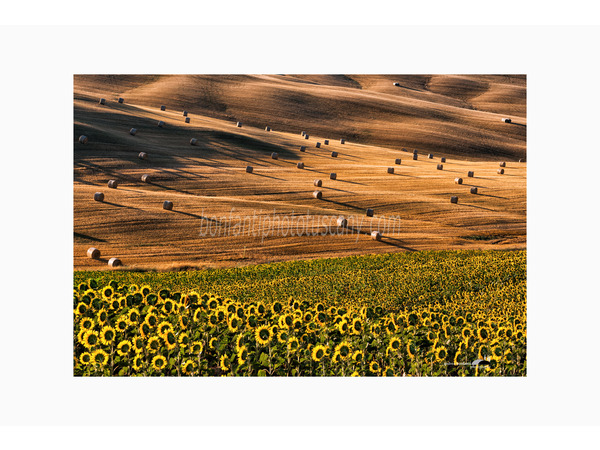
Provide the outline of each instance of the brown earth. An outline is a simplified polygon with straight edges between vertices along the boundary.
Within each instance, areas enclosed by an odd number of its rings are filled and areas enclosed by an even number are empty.
[[[118,256],[126,268],[167,270],[185,267],[216,267],[297,259],[412,250],[453,248],[513,249],[526,247],[526,163],[517,162],[526,155],[526,81],[524,76],[258,75],[160,75],[84,75],[74,77],[74,269],[104,269],[108,258]],[[86,250],[93,245],[103,253],[100,260],[87,259]],[[338,215],[348,218],[349,228],[339,229],[335,226]],[[371,240],[370,231],[379,228],[383,233],[382,241]],[[173,212],[162,209],[164,199],[174,202]],[[95,191],[105,193],[104,203],[93,201]],[[106,188],[109,178],[120,181],[117,189]],[[505,174],[498,175],[499,161],[506,161]],[[312,198],[314,189],[322,190],[323,199]],[[447,158],[442,170],[435,169],[442,156]],[[89,136],[86,145],[76,142],[80,135]],[[152,183],[142,183],[141,175],[150,174]],[[184,123],[183,110],[188,110],[191,123]],[[314,188],[313,180],[322,179],[323,188]],[[146,161],[137,157],[142,150],[150,155]],[[366,217],[366,208],[374,208],[374,217]],[[329,180],[329,172],[337,172],[338,180]],[[450,196],[459,196],[458,204],[450,204]],[[412,160],[412,149],[418,149],[418,160]],[[302,130],[311,135],[307,141],[299,134]],[[248,164],[255,169],[250,175],[244,171]],[[501,117],[511,117],[512,123],[502,123]],[[270,159],[271,152],[279,153],[279,160]],[[462,177],[463,185],[454,184],[455,177]],[[138,129],[136,136],[128,134],[131,127]],[[196,146],[189,145],[191,137],[199,140]],[[469,194],[472,186],[478,187],[478,194]],[[469,170],[475,171],[475,178],[466,177]],[[394,167],[395,174],[387,174],[387,167]],[[106,99],[105,106],[98,103],[100,96]],[[159,120],[166,122],[163,128],[156,126]],[[301,160],[305,169],[295,167]]]

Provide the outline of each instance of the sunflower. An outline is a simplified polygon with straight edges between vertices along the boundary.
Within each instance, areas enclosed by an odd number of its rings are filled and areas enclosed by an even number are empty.
[[[113,327],[109,326],[104,326],[100,332],[99,336],[100,340],[104,345],[109,346],[114,343],[114,341],[116,337],[116,331]]]
[[[88,352],[84,352],[80,355],[79,360],[83,365],[89,365],[92,360],[92,355]]]
[[[171,350],[177,347],[177,338],[174,332],[175,331],[170,330],[168,331],[162,335],[162,337],[165,343],[166,349]]]
[[[489,330],[486,327],[482,327],[477,329],[477,336],[479,339],[479,340],[484,342],[487,341],[490,336]]]
[[[190,339],[188,333],[184,332],[183,332],[179,334],[178,341],[180,348],[184,348],[188,346],[190,342]]]
[[[134,338],[132,343],[133,349],[136,353],[140,353],[143,352],[145,346],[145,342],[143,338],[138,336]]]
[[[120,309],[121,305],[120,300],[117,298],[111,298],[109,302],[109,308],[113,310],[117,310]]]
[[[244,364],[247,360],[248,356],[248,351],[245,345],[242,345],[237,351],[237,359],[238,363],[240,366]]]
[[[357,335],[358,335],[362,332],[363,328],[363,326],[362,322],[360,318],[354,318],[352,322],[350,329],[352,334]]]
[[[360,376],[358,372],[359,371],[354,371],[351,375],[351,377],[358,377]]]
[[[300,330],[302,327],[303,323],[301,319],[297,318],[293,320],[292,327],[295,330]]]
[[[81,329],[80,330],[77,335],[77,342],[78,342],[83,345],[85,345],[84,342],[84,337],[86,332],[92,330]]]
[[[83,315],[88,309],[87,305],[85,303],[81,302],[79,303],[78,303],[74,311],[76,315]]]
[[[227,355],[222,355],[220,358],[220,362],[219,367],[220,365],[221,370],[226,372],[230,370],[230,368],[228,365],[229,361],[227,357]]]
[[[219,305],[217,300],[215,299],[217,298],[211,298],[208,302],[208,304],[207,305],[210,310],[216,310],[218,306]]]
[[[139,291],[144,297],[149,296],[147,295],[151,293],[151,287],[147,285],[143,285],[139,290]]]
[[[107,285],[109,286],[105,286],[102,290],[102,297],[105,299],[111,299],[114,294],[114,289],[111,287],[113,286]]]
[[[337,327],[339,331],[341,334],[345,334],[349,329],[348,322],[344,319],[342,319],[337,325]]]
[[[448,355],[448,353],[445,347],[441,346],[440,346],[436,348],[435,349],[435,360],[438,361],[445,361]]]
[[[287,344],[287,348],[289,352],[295,352],[299,347],[299,342],[297,338],[296,337],[292,337],[288,340]]]
[[[97,315],[97,319],[100,326],[104,325],[107,322],[108,318],[108,314],[106,310],[103,308],[101,309],[100,309]]]
[[[369,368],[370,372],[374,374],[378,374],[381,370],[379,363],[376,361],[372,361],[369,366]]]
[[[456,318],[456,326],[461,327],[463,327],[465,324],[466,323],[465,319],[461,316],[460,316]]]
[[[289,336],[288,335],[287,331],[284,329],[282,330],[280,330],[277,334],[277,339],[279,343],[285,344],[287,341]]]
[[[335,347],[335,353],[337,353],[340,355],[341,359],[347,359],[351,354],[351,348],[349,343],[345,341],[343,341]]]
[[[481,359],[487,359],[491,354],[491,352],[488,346],[484,344],[480,346],[479,347],[478,354],[478,358]]]
[[[388,348],[389,349],[392,351],[397,351],[399,350],[401,346],[401,342],[399,338],[395,337],[392,337],[389,343]]]
[[[236,315],[230,315],[228,318],[227,324],[228,326],[228,330],[232,333],[236,333],[238,330],[241,324],[241,322],[238,316]]]
[[[512,329],[510,328],[506,328],[505,333],[505,335],[507,339],[511,339],[513,335],[514,334]]]
[[[195,366],[195,362],[192,360],[188,359],[183,363],[181,367],[184,374],[189,375],[194,372]]]
[[[292,320],[291,316],[290,316],[286,314],[279,316],[278,321],[280,328],[289,328],[292,324]]]
[[[394,377],[395,375],[395,374],[392,368],[388,367],[385,369],[384,369],[382,373],[384,377]]]
[[[283,306],[281,302],[277,301],[275,301],[271,306],[271,310],[274,316],[278,314],[283,310]]]
[[[173,332],[173,327],[169,322],[163,321],[158,325],[158,328],[157,333],[162,336],[163,336],[169,331]]]
[[[149,324],[145,322],[141,324],[139,328],[140,334],[145,338],[149,336],[152,331],[150,325],[147,325]]]
[[[312,350],[311,354],[312,358],[315,362],[320,362],[322,359],[326,354],[327,349],[325,346],[321,345],[316,345]]]
[[[313,313],[309,311],[308,311],[304,313],[303,318],[304,322],[309,323],[313,320]]]
[[[472,333],[470,328],[465,327],[465,328],[462,329],[461,334],[463,338],[464,339],[468,339],[471,335]]]
[[[98,366],[103,367],[108,361],[108,355],[105,351],[101,349],[97,349],[92,353],[91,357],[91,361],[95,364],[100,365]]]
[[[193,341],[190,345],[190,354],[196,355],[200,355],[202,352],[204,346],[202,342],[200,341]]]
[[[129,323],[128,325],[128,320],[126,316],[121,316],[116,320],[115,325],[115,327],[119,332],[123,333],[127,330]]]
[[[220,309],[216,311],[217,322],[221,324],[224,320],[225,322],[226,316],[225,311],[221,309]]]
[[[318,311],[315,317],[316,321],[319,325],[325,325],[325,324],[327,320],[327,314],[323,311]]]
[[[255,332],[255,336],[256,342],[260,345],[264,346],[268,344],[271,339],[271,331],[269,327],[265,325],[262,325],[257,328]]]
[[[363,361],[364,357],[364,355],[362,351],[358,350],[354,352],[352,356],[353,361],[359,363]]]
[[[339,363],[343,360],[342,359],[341,355],[337,352],[334,351],[334,353],[332,357],[331,356],[331,361],[334,363]]]
[[[140,316],[139,310],[137,308],[133,308],[127,313],[127,317],[130,324],[137,324],[138,320],[139,320]]]
[[[161,355],[156,355],[152,360],[151,364],[154,370],[159,371],[166,367],[167,363],[167,361],[165,357]]]
[[[435,342],[438,338],[438,336],[436,332],[434,331],[429,331],[427,334],[427,340],[430,342]]]
[[[265,305],[261,302],[259,302],[256,306],[256,310],[258,315],[263,315],[266,313],[266,309]]]
[[[130,352],[132,348],[132,343],[128,340],[124,340],[119,343],[117,347],[118,354],[122,356],[127,356]]]
[[[81,329],[85,330],[89,330],[93,329],[95,325],[95,321],[91,318],[87,317],[83,317],[79,322]]]
[[[464,356],[462,352],[458,351],[457,351],[454,358],[454,364],[457,365],[459,364],[461,358]]]
[[[148,339],[146,346],[147,350],[151,353],[157,352],[159,349],[161,345],[160,344],[160,340],[157,336],[153,336]]]
[[[417,349],[415,345],[412,341],[409,341],[406,346],[407,353],[410,359],[413,359],[415,356],[417,352]]]
[[[214,337],[209,340],[209,348],[213,350],[215,349],[215,346],[217,342],[217,338],[215,337]]]

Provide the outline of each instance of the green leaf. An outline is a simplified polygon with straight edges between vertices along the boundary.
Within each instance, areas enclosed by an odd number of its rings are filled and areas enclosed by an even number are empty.
[[[264,369],[262,369],[258,371],[258,376],[261,377],[266,377],[266,370]]]

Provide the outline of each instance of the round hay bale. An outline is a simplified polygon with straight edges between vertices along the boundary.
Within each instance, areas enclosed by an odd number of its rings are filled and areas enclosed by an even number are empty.
[[[417,149],[414,149],[413,152],[413,154],[418,154],[418,153]]]
[[[122,265],[121,259],[114,257],[110,259],[109,258],[108,265],[111,267],[118,267]]]
[[[470,177],[474,177],[474,171],[468,171],[468,172],[467,176]]]
[[[330,173],[330,179],[332,180],[336,180],[337,178],[337,174],[335,173]]]
[[[433,154],[429,153],[431,154],[428,154],[428,159],[433,159]]]
[[[322,185],[322,180],[318,179],[316,180],[314,180],[314,186],[319,187],[323,186]]]
[[[500,174],[504,174],[504,169],[500,168],[502,169],[498,169],[497,173]]]
[[[316,148],[320,148],[321,147],[321,143],[320,142],[316,142]]]
[[[185,119],[185,123],[190,123],[190,117],[186,117]]]
[[[313,192],[313,197],[317,199],[321,199],[322,197],[322,192],[317,190]]]
[[[455,184],[461,184],[463,183],[463,179],[459,177],[458,177],[456,178],[455,179]]]
[[[339,217],[337,220],[337,226],[341,228],[346,228],[347,226],[347,219],[343,217]]]
[[[300,150],[301,152],[305,152],[306,150],[306,146],[300,146]]]
[[[96,192],[94,195],[94,200],[99,202],[103,202],[104,200],[104,194],[101,192]]]
[[[183,112],[183,116],[186,117],[188,116],[188,112],[184,110]]]
[[[444,157],[442,157],[441,160],[442,163],[445,163],[446,162],[446,158]]]
[[[301,136],[305,136],[306,132],[305,131],[301,131]]]
[[[418,155],[419,154],[415,153],[413,155],[413,160],[418,160]]]
[[[510,118],[502,118],[502,122],[506,123],[510,123],[512,122]]]
[[[105,105],[106,101],[104,98],[100,98],[99,103],[99,104],[104,105]]]
[[[237,122],[236,126],[241,128],[242,126],[242,122]]]
[[[380,241],[382,237],[380,232],[378,231],[373,231],[371,234],[372,239],[375,240]]]
[[[165,111],[166,110],[166,106],[165,105],[161,105],[160,108],[161,111]]]
[[[506,167],[506,162],[500,162],[499,166],[502,167]]]
[[[81,135],[78,140],[80,144],[86,144],[88,141],[88,137],[84,135]]]
[[[345,139],[341,138],[343,139],[340,139],[340,144],[345,144]]]
[[[470,189],[470,193],[473,194],[477,194],[477,187],[471,187]]]
[[[138,154],[138,158],[142,160],[146,160],[148,158],[148,154],[145,152],[141,152]]]
[[[387,169],[387,173],[390,174],[394,174],[394,168],[392,167],[388,167]]]
[[[277,154],[279,153],[274,152],[271,154],[271,158],[277,160],[279,155]]]
[[[163,202],[163,209],[168,210],[172,210],[173,208],[173,202],[167,200]]]
[[[395,160],[395,164],[397,165],[401,165],[401,160],[402,159],[398,158],[396,159]]]
[[[525,162],[525,159],[521,159],[523,158],[519,159],[519,163],[521,163]]]
[[[334,158],[338,157],[338,152],[334,151],[331,153],[331,157],[335,157]]]
[[[164,121],[158,121],[158,122],[157,126],[162,128],[163,126],[164,128],[164,123],[165,125]]]
[[[116,189],[118,186],[118,181],[113,179],[108,181],[108,187],[112,189]]]
[[[137,132],[137,129],[133,128],[131,128],[129,132],[130,135],[135,136]]]
[[[246,173],[252,173],[253,171],[253,167],[251,166],[247,166],[245,170],[246,170]]]
[[[307,134],[305,134],[304,137],[307,141],[309,139],[309,135]]]
[[[272,129],[268,126],[266,126],[265,129],[265,131],[270,132],[271,130]]]
[[[373,217],[374,213],[374,210],[372,208],[368,208],[366,211],[366,215],[369,217]]]
[[[297,168],[300,169],[304,169],[304,163],[302,162],[298,162],[297,164]]]
[[[450,200],[451,202],[452,203],[457,204],[458,202],[458,197],[456,196],[452,196]]]
[[[94,259],[98,259],[100,256],[100,250],[94,247],[92,247],[87,250],[87,254],[88,258]]]
[[[190,140],[190,145],[195,146],[193,145],[197,145],[198,141],[198,139],[197,138],[193,138],[191,139]]]
[[[438,164],[437,166],[437,170],[443,170],[443,164]]]
[[[151,179],[150,175],[148,174],[143,174],[141,177],[141,181],[147,183],[149,183]]]
[[[393,85],[395,86],[399,86],[401,85],[397,82],[394,82]]]
[[[124,103],[124,99],[120,97],[118,99],[118,103],[122,103],[120,104]]]
[[[327,139],[324,140],[324,145],[329,145],[329,140]]]

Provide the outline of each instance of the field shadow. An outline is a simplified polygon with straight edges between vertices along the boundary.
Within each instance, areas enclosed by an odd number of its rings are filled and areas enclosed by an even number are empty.
[[[104,239],[98,238],[80,233],[76,232],[74,232],[74,237],[75,239],[79,239],[91,241],[96,242],[108,242]]]
[[[326,202],[335,204],[337,205],[346,207],[352,209],[360,210],[362,211],[364,209],[353,205],[347,204],[349,203],[340,202],[328,199],[322,198],[321,200]]]
[[[219,221],[214,219],[213,219],[200,215],[192,213],[182,211],[173,209],[171,212],[199,219],[208,221],[220,225],[223,223]]]
[[[248,175],[254,175],[266,178],[282,181],[287,181],[284,179],[280,178],[258,173],[252,172],[252,173]]]
[[[473,205],[467,204],[462,203],[461,205],[463,206],[467,206],[468,207],[480,209],[488,211],[497,212],[496,210],[480,206]]]

